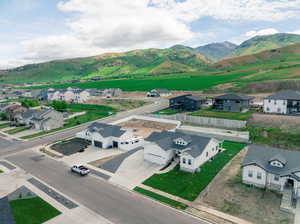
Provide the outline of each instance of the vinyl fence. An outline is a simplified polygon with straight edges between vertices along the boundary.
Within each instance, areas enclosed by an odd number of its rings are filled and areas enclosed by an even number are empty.
[[[175,120],[180,121],[186,123],[196,124],[201,126],[212,127],[230,129],[240,129],[246,127],[247,122],[245,121],[234,120],[224,119],[215,118],[203,117],[193,116],[181,114],[169,115],[160,115],[154,114],[150,116],[159,118]]]

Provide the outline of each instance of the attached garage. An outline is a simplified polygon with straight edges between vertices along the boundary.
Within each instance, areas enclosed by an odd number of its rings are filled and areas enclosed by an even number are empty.
[[[99,141],[94,141],[94,146],[99,148],[103,148],[103,143]]]
[[[168,163],[168,160],[165,158],[161,156],[150,153],[145,153],[144,155],[144,159],[152,163],[154,163],[160,165],[164,165]]]

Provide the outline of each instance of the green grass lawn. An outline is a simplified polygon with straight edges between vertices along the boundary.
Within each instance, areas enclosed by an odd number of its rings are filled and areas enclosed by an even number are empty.
[[[168,193],[182,198],[191,201],[195,200],[197,197],[206,187],[226,164],[239,152],[246,146],[246,144],[226,141],[223,144],[223,146],[226,150],[223,152],[218,154],[213,161],[205,163],[201,168],[201,171],[198,173],[190,173],[179,170],[179,166],[170,171],[166,173],[162,174],[155,174],[143,182],[143,184]]]
[[[6,128],[10,126],[10,123],[9,122],[7,123],[0,124],[0,129]]]
[[[63,127],[55,129],[48,131],[42,131],[31,135],[20,137],[23,139],[29,139],[51,133],[68,128],[74,127],[78,125],[96,120],[106,117],[110,115],[110,112],[114,113],[118,112],[114,108],[107,106],[99,105],[79,104],[68,104],[68,108],[67,108],[69,112],[80,112],[85,111],[87,112],[83,115],[78,116],[65,120],[65,124]]]
[[[210,117],[226,119],[237,120],[246,120],[251,117],[252,114],[256,112],[254,111],[250,111],[243,113],[227,112],[217,111],[210,109],[203,109],[196,111],[189,114],[190,115],[195,116]]]
[[[17,224],[41,224],[61,214],[61,212],[56,209],[46,202],[40,198],[39,197],[35,197],[35,198],[26,199],[22,199],[10,201],[10,205],[11,207]]]
[[[5,131],[5,133],[13,135],[14,134],[19,133],[23,131],[28,130],[31,128],[26,126],[24,127],[23,125],[22,127],[18,127],[10,130]]]
[[[135,187],[134,190],[135,191],[152,198],[167,204],[173,207],[184,210],[185,209],[188,207],[187,205],[177,201],[171,199],[155,193],[144,189],[139,187]]]
[[[0,174],[3,173],[2,169],[1,171],[0,169]]]
[[[155,112],[155,114],[162,115],[171,115],[179,113],[179,111],[174,110],[170,109],[166,109],[164,110],[160,110],[162,111]]]

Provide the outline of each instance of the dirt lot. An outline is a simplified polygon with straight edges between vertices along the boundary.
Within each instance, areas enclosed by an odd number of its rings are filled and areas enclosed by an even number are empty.
[[[176,125],[174,124],[163,123],[151,121],[141,120],[136,119],[132,119],[132,120],[118,124],[119,125],[123,127],[132,128],[134,129],[135,133],[136,134],[145,138],[147,138],[152,132],[157,131],[162,131],[175,129]]]
[[[295,131],[300,130],[300,117],[294,116],[273,115],[264,114],[253,114],[252,118],[248,122],[252,125],[263,126],[268,127],[279,128],[282,130],[288,131],[293,130]]]
[[[117,109],[119,111],[124,111],[133,109],[146,105],[148,102],[142,100],[132,99],[113,99],[115,98],[107,99],[99,97],[94,97],[94,98],[89,100],[87,103],[88,104],[99,104],[103,105],[110,106]]]
[[[221,172],[210,185],[208,192],[201,196],[195,200],[195,206],[200,205],[205,205],[249,221],[258,224],[293,224],[293,215],[283,212],[279,210],[281,198],[281,196],[276,193],[266,190],[245,186],[241,181],[241,171],[240,167],[244,158],[246,151],[241,151],[233,160],[231,164],[221,171]]]

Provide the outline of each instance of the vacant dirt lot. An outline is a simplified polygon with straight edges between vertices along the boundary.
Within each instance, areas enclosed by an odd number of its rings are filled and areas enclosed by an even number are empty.
[[[157,131],[173,130],[176,126],[175,124],[162,123],[158,122],[142,120],[134,119],[132,119],[132,120],[118,124],[119,125],[123,127],[132,128],[134,129],[136,134],[145,137],[143,138],[147,138],[152,132]]]
[[[293,224],[293,215],[279,211],[281,196],[276,193],[244,185],[241,181],[241,171],[240,167],[244,158],[246,152],[243,151],[235,157],[230,165],[223,169],[210,185],[208,192],[196,199],[195,206],[200,205],[205,205],[241,218],[257,224]]]
[[[99,104],[103,105],[110,106],[117,109],[119,111],[124,111],[131,110],[145,105],[150,102],[147,102],[142,100],[132,99],[113,99],[115,98],[110,99],[106,99],[99,97],[94,97],[94,98],[89,100],[87,103],[88,104]]]
[[[263,114],[253,114],[252,118],[249,121],[250,124],[260,126],[271,127],[275,128],[279,128],[282,130],[288,131],[292,130],[296,131],[297,129],[300,130],[300,117],[294,116],[271,115]]]

